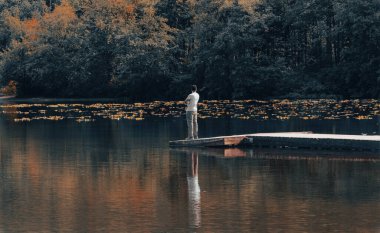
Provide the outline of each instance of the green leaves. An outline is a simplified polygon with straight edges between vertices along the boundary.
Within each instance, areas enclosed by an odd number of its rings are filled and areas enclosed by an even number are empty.
[[[282,97],[320,97],[329,96],[378,98],[380,94],[379,76],[380,58],[380,22],[379,17],[380,3],[376,0],[291,0],[264,0],[252,3],[247,1],[207,0],[160,0],[154,4],[149,1],[106,0],[102,1],[72,0],[52,1],[53,9],[49,7],[50,1],[18,1],[2,0],[0,6],[0,79],[4,86],[11,80],[17,81],[18,94],[26,96],[105,97],[123,96],[133,100],[184,99],[190,84],[198,84],[203,98],[234,99]]]

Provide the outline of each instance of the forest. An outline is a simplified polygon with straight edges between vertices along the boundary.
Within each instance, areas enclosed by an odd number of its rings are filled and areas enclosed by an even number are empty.
[[[154,0],[0,0],[0,81],[5,90],[14,87],[18,97],[70,97],[81,98],[122,97],[132,101],[170,100],[183,99],[190,92],[190,84],[196,84],[203,99],[336,98],[380,98],[380,0]]]

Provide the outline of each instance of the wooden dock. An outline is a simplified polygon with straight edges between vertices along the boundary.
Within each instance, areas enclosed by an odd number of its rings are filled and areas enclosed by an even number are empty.
[[[330,149],[343,150],[359,150],[380,151],[380,135],[352,135],[330,134],[316,134],[309,132],[283,132],[279,133],[261,133],[241,135],[223,136],[206,138],[202,138],[191,140],[187,140],[169,141],[169,147],[258,147],[281,148],[292,148],[315,149],[325,149],[332,150]]]

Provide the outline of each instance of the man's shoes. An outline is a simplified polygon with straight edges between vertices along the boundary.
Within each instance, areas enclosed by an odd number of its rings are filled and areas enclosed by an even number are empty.
[[[198,136],[195,136],[194,139],[198,139]]]
[[[189,137],[188,137],[184,140],[193,140],[195,138]]]

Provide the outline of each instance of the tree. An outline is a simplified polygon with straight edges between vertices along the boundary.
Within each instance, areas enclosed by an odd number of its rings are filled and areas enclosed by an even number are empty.
[[[227,99],[286,97],[321,97],[332,96],[343,97],[378,98],[380,94],[380,22],[379,17],[380,3],[376,0],[262,0],[258,1],[240,0],[160,0],[156,2],[129,0],[28,0],[22,1],[0,0],[0,81],[5,86],[13,79],[16,83],[18,96],[102,97],[109,96],[123,96],[136,101],[176,98],[182,99],[181,93],[191,84],[197,83],[204,98]]]
[[[136,11],[140,12],[137,16],[130,32],[119,36],[117,40],[118,46],[118,52],[116,56],[116,70],[115,74],[121,86],[123,95],[135,100],[142,100],[161,99],[167,97],[165,94],[169,88],[173,74],[171,73],[173,69],[174,63],[171,50],[173,39],[172,35],[174,31],[165,23],[165,19],[157,16],[153,7],[149,7],[137,6]]]

